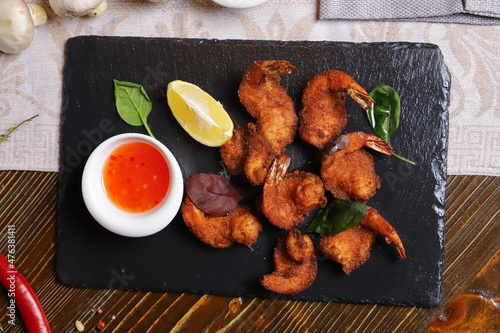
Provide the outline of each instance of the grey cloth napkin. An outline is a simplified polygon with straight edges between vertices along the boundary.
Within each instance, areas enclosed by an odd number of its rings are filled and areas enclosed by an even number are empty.
[[[320,0],[320,7],[319,14],[321,19],[356,20],[412,21],[431,22],[472,24],[483,25],[496,25],[500,24],[500,0]]]

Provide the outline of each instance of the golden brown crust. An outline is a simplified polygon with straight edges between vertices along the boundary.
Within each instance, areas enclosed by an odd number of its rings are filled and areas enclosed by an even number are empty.
[[[279,155],[283,153],[285,148],[289,143],[293,142],[297,128],[298,122],[298,118],[296,114],[293,101],[288,95],[284,87],[280,86],[280,75],[290,74],[295,67],[291,65],[288,61],[278,60],[270,60],[266,61],[256,61],[249,66],[240,85],[238,93],[241,102],[246,108],[250,115],[256,119],[256,124],[258,132],[267,140],[274,151]]]
[[[352,228],[341,232],[334,236],[321,236],[320,245],[321,252],[329,259],[341,264],[344,272],[348,274],[358,268],[368,260],[370,256],[370,249],[375,240],[376,233],[362,226],[359,225]]]
[[[293,229],[288,232],[286,237],[279,239],[274,251],[275,272],[265,275],[261,280],[261,284],[267,289],[277,293],[294,295],[299,293],[308,288],[315,280],[317,273],[317,262],[312,242],[308,235],[301,235],[298,230]],[[293,253],[298,253],[303,251],[310,254],[310,256],[302,258],[303,260],[299,262],[292,258],[289,251]],[[287,243],[291,246],[287,250]],[[291,237],[294,240],[286,240]],[[296,246],[299,248],[294,248]]]
[[[299,132],[301,139],[319,149],[323,149],[330,140],[340,134],[347,124],[347,115],[344,104],[346,97],[345,93],[341,91],[331,92],[323,85],[327,84],[325,78],[320,76],[312,79],[305,88],[302,101],[303,107],[299,114],[300,122]]]
[[[320,174],[326,189],[331,192],[335,198],[366,203],[375,193],[380,186],[380,181],[374,169],[374,161],[372,155],[361,147],[368,146],[387,155],[392,155],[392,149],[385,141],[375,136],[361,132],[353,132],[345,135],[350,141],[347,147],[325,158],[322,163],[320,170]]]
[[[299,263],[305,262],[311,258],[314,254],[314,245],[310,237],[303,237],[298,229],[293,228],[289,230],[288,236],[286,237],[285,242],[286,251],[291,259]]]
[[[303,140],[319,149],[323,149],[325,145],[340,134],[347,124],[347,116],[344,104],[347,93],[359,104],[364,108],[373,101],[367,92],[358,84],[354,80],[351,76],[341,71],[335,70],[315,75],[308,83],[304,91],[302,100],[303,108],[299,113],[300,123],[299,132],[300,136]]]
[[[329,155],[323,162],[320,171],[326,190],[330,191],[335,198],[366,203],[375,193],[380,186],[380,181],[374,169],[373,156],[361,148],[343,156]]]
[[[376,234],[379,233],[386,238],[387,243],[394,242],[402,259],[406,258],[405,250],[397,233],[393,227],[381,216],[377,212],[374,208],[368,206],[368,212],[365,218],[356,226],[350,229],[341,232],[334,236],[322,236],[320,243],[320,250],[326,257],[342,265],[342,268],[346,274],[350,274],[354,270],[358,268],[368,260],[370,256],[370,249],[375,240]]]
[[[226,248],[230,246],[235,242],[249,247],[256,242],[259,234],[262,229],[262,224],[258,218],[248,206],[238,205],[232,214],[220,217],[208,216],[198,209],[186,195],[181,209],[184,222],[195,236],[203,242],[208,245],[215,248]]]
[[[277,155],[271,147],[266,139],[256,131],[255,127],[250,122],[249,129],[249,137],[247,145],[249,154],[247,156],[244,168],[244,172],[249,182],[253,185],[260,185],[264,182],[269,169],[274,159]]]
[[[324,207],[326,203],[323,184],[319,176],[305,171],[295,171],[291,173],[286,173],[290,158],[286,155],[283,155],[276,159],[268,174],[263,190],[262,203],[262,211],[271,223],[275,226],[282,229],[289,229],[294,227],[299,224],[318,206]]]
[[[231,237],[234,242],[245,245],[245,246],[249,247],[256,242],[259,234],[262,229],[262,224],[259,219],[252,211],[249,206],[239,205],[233,214],[230,215]]]
[[[243,174],[250,184],[257,185],[264,183],[268,170],[274,159],[277,155],[263,136],[257,132],[256,126],[252,122],[240,127],[235,130],[232,138],[220,148],[221,155],[223,162],[231,173],[235,175]]]
[[[243,170],[246,159],[247,153],[248,155],[247,140],[248,133],[247,126],[237,127],[233,132],[233,136],[230,140],[220,147],[220,151],[222,159],[224,164],[231,174],[236,175],[240,174]]]

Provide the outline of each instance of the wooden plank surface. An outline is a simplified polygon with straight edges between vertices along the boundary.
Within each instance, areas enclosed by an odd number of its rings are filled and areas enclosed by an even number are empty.
[[[54,272],[56,220],[57,208],[57,173],[10,171],[0,171],[0,251],[5,254],[7,247],[7,225],[14,225],[16,233],[16,266],[31,284],[43,305],[53,332],[76,332],[74,324],[77,319],[84,323],[86,332],[98,331],[95,326],[102,320],[108,324],[102,332],[216,332],[220,331],[233,332],[247,331],[264,332],[300,332],[304,331],[321,332],[425,332],[439,315],[463,290],[500,249],[500,209],[500,178],[477,176],[448,176],[445,241],[444,294],[440,307],[434,309],[318,302],[300,302],[265,299],[235,298],[209,295],[144,292],[71,288],[58,282]],[[20,314],[14,326],[7,324],[6,310],[0,310],[0,322],[7,332],[25,332]],[[9,299],[3,291],[0,296],[0,309],[6,309]],[[122,282],[126,284],[126,276],[122,276]]]

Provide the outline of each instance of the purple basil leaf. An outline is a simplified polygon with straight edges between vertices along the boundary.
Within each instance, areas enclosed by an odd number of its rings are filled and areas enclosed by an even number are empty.
[[[216,216],[223,216],[233,212],[241,200],[249,196],[249,193],[236,185],[229,179],[220,175],[208,173],[201,173],[197,174],[193,174],[188,177],[186,184],[186,190],[187,194],[195,206],[207,215]]]

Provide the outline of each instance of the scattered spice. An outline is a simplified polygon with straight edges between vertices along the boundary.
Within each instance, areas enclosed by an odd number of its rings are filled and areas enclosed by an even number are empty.
[[[100,330],[104,329],[104,328],[106,325],[107,324],[103,321],[102,321],[97,324],[97,328]]]
[[[115,320],[116,318],[116,316],[114,315],[112,315],[111,320]]]
[[[84,330],[84,325],[78,320],[75,321],[75,326],[78,331],[79,332],[83,332]]]
[[[101,314],[102,313],[102,309],[99,308],[97,311],[97,313]]]
[[[92,312],[95,312],[96,310],[93,306],[91,309]]]

